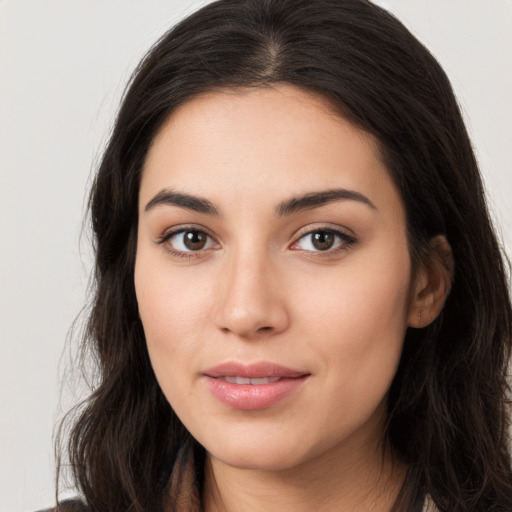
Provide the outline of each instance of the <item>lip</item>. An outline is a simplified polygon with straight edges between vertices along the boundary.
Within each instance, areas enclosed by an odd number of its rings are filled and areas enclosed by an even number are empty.
[[[263,362],[246,365],[234,362],[227,362],[208,369],[203,372],[206,384],[211,393],[223,404],[233,409],[250,410],[267,409],[298,390],[308,378],[310,374],[306,372],[289,368],[271,362]],[[222,379],[226,377],[239,377],[255,379],[274,378],[280,378],[276,382],[249,384],[235,384]]]

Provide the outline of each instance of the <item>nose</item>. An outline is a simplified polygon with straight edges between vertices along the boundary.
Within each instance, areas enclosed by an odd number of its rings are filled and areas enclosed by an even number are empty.
[[[278,270],[264,255],[258,256],[254,255],[248,256],[241,255],[230,259],[226,264],[221,274],[218,288],[219,294],[216,298],[215,321],[218,327],[226,333],[231,333],[241,338],[250,339],[272,336],[285,330],[289,323],[289,315],[285,299],[287,294]]]

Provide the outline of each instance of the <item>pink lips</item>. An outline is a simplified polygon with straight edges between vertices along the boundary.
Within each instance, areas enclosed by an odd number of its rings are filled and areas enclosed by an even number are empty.
[[[206,383],[211,393],[222,403],[234,409],[253,410],[268,408],[295,391],[302,385],[310,374],[295,370],[272,363],[265,362],[247,365],[232,362],[228,362],[206,370],[203,374],[206,379]]]

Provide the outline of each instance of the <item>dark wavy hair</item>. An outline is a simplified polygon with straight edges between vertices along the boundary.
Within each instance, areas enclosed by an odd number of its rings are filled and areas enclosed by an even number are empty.
[[[136,69],[127,90],[92,188],[90,206],[96,252],[94,300],[83,342],[98,364],[98,386],[78,411],[66,446],[73,476],[93,511],[145,511],[154,506],[180,446],[190,437],[161,392],[150,363],[137,306],[133,280],[136,245],[138,195],[141,172],[148,149],[161,126],[178,106],[208,91],[290,84],[323,96],[340,115],[375,137],[385,162],[405,204],[412,262],[430,257],[430,239],[444,233],[452,247],[455,266],[453,285],[442,314],[429,327],[408,330],[399,367],[389,393],[387,433],[389,444],[409,464],[408,485],[430,495],[441,512],[512,511],[512,474],[508,443],[509,412],[507,375],[512,333],[512,314],[504,259],[490,221],[476,159],[448,79],[434,57],[394,16],[366,0],[222,0],[210,3],[179,23],[160,39]]]

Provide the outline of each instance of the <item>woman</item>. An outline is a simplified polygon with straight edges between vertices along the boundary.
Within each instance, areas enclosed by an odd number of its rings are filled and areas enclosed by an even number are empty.
[[[91,511],[251,510],[512,511],[511,463],[508,451],[507,363],[510,351],[512,315],[502,257],[489,218],[475,158],[448,80],[429,52],[390,14],[364,0],[220,0],[191,15],[162,38],[139,66],[126,94],[90,197],[96,244],[96,292],[85,343],[97,355],[101,381],[74,424],[68,446],[72,471]]]

